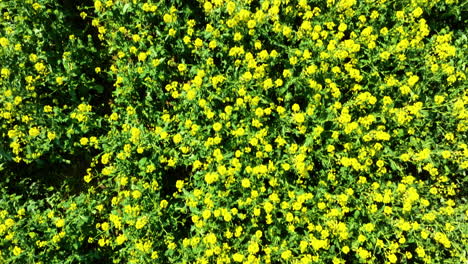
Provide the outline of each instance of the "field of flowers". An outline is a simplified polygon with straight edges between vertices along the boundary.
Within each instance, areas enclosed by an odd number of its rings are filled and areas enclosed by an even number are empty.
[[[161,0],[0,0],[0,263],[334,263],[468,263],[468,83],[467,78],[468,44],[468,2],[456,0]]]

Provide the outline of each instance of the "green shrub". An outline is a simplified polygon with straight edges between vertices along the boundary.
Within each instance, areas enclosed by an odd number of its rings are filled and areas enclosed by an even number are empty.
[[[466,6],[458,1],[361,1],[349,0],[307,1],[303,0],[245,1],[84,1],[80,4],[45,1],[0,1],[3,14],[1,43],[1,165],[4,173],[0,217],[0,258],[8,263],[332,263],[458,263],[467,262],[466,190],[468,169],[466,63],[467,33],[464,27]]]

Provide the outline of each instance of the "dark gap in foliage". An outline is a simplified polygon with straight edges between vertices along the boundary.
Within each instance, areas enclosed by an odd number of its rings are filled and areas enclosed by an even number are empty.
[[[75,1],[71,0],[60,0],[59,3],[63,8],[64,12],[68,15],[67,18],[67,22],[69,22],[73,29],[79,32],[83,33],[83,35],[87,34],[91,34],[93,38],[93,43],[100,48],[104,48],[104,47],[99,40],[98,36],[98,32],[96,28],[91,26],[90,23],[89,18],[83,19],[80,16],[81,9],[85,8],[84,7],[92,9],[94,5],[94,0],[84,0],[80,1],[80,5],[76,5]]]
[[[444,4],[440,4],[435,7],[431,9],[430,15],[426,14],[423,14],[423,18],[427,20],[427,23],[431,30],[429,37],[434,34],[438,33],[442,30],[447,28],[451,31],[466,31],[468,23],[468,9],[462,10],[463,9],[458,10],[452,7],[448,6]]]
[[[196,1],[182,1],[181,5],[182,9],[187,8],[188,12],[188,16],[193,19],[197,22],[194,28],[195,30],[199,29],[203,29],[202,25],[206,25],[207,23],[205,15],[200,3]]]
[[[311,8],[311,10],[314,10],[317,6],[321,11],[322,13],[328,11],[329,9],[327,5],[326,1],[320,0],[309,0],[309,2],[308,3]]]
[[[90,165],[92,156],[88,153],[82,153],[79,155],[68,155],[64,158],[70,161],[69,164],[52,161],[46,157],[36,160],[29,164],[23,162],[7,164],[7,171],[13,172],[8,177],[7,181],[11,183],[7,185],[9,193],[23,194],[22,200],[37,200],[45,198],[53,191],[58,189],[65,188],[65,193],[70,196],[77,194],[83,191],[83,177]]]
[[[172,194],[177,191],[176,184],[177,180],[182,180],[186,181],[189,180],[189,179],[192,174],[192,167],[190,166],[179,166],[174,168],[170,168],[166,170],[161,173],[162,180],[162,184],[161,196],[164,197],[172,197]]]
[[[179,199],[174,195],[177,191],[176,183],[179,179],[187,182],[192,174],[192,166],[178,166],[178,167],[166,169],[162,171],[161,175],[162,179],[161,188],[161,196],[167,199],[170,205],[178,203],[173,200]],[[176,240],[181,240],[189,236],[191,228],[194,224],[192,220],[188,211],[176,210],[177,213],[174,213],[172,216],[173,220],[177,219],[179,220],[172,223],[173,227],[171,231],[174,236]]]
[[[308,98],[308,96],[301,93],[296,93],[295,91],[299,90],[300,92],[300,84],[295,84],[291,85],[289,90],[293,90],[294,91],[292,95],[292,104],[298,104],[300,107],[300,111],[303,112],[304,112],[308,105],[310,101]]]
[[[96,243],[82,243],[85,245],[79,248],[80,253],[81,251],[80,258],[81,263],[112,263],[112,259],[109,257],[113,255],[113,251],[109,248],[101,247]],[[94,226],[89,226],[92,227]]]
[[[313,187],[318,185],[320,179],[320,175],[317,174],[317,172],[324,171],[326,171],[325,167],[318,159],[314,157],[313,159],[312,157],[313,167],[312,171],[308,172],[309,175],[307,179],[305,179],[305,183],[308,187],[309,186]]]
[[[95,67],[101,67],[103,71],[112,65],[112,58],[107,52],[106,48],[98,38],[99,33],[96,27],[91,26],[91,18],[87,16],[84,20],[80,15],[80,12],[83,7],[91,8],[94,4],[94,2],[90,0],[81,1],[81,6],[77,5],[70,0],[61,0],[60,2],[63,7],[66,14],[67,22],[71,27],[71,31],[73,32],[82,38],[83,42],[91,43],[95,50],[83,50],[84,53],[91,53],[92,64],[84,66],[81,72],[91,80],[93,80],[89,87],[80,87],[78,97],[90,98],[90,104],[95,107],[95,112],[101,115],[110,114],[111,112],[110,102],[112,97],[113,86],[113,82],[102,73],[100,74],[95,72]]]
[[[417,179],[419,180],[426,181],[430,180],[431,177],[428,171],[422,169],[418,169],[415,165],[411,163],[407,163],[407,169],[408,175],[412,175],[413,176]],[[392,176],[395,181],[399,181],[401,180],[401,176],[394,175]]]

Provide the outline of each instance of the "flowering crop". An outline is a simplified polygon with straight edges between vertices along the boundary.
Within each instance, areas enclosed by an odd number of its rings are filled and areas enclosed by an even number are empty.
[[[129,0],[87,0],[77,6],[52,0],[3,0],[0,39],[0,174],[0,261],[8,263],[441,263],[463,263],[467,261],[467,234],[468,102],[466,70],[468,39],[464,26],[466,6],[459,0],[326,0],[199,0],[195,1]]]

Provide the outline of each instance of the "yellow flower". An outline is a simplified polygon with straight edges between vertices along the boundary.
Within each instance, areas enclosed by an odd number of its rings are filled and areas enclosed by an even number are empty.
[[[199,48],[203,46],[203,42],[200,38],[196,38],[198,39],[195,39],[194,43],[195,47]]]
[[[136,230],[137,229],[140,229],[144,227],[148,222],[148,217],[146,216],[145,216],[138,218],[138,219],[135,225]]]
[[[451,141],[453,141],[455,138],[453,133],[449,132],[450,133],[445,134],[445,136],[444,136],[446,140]]]
[[[293,104],[292,109],[294,112],[298,112],[300,110],[300,106],[297,104]]]
[[[138,56],[138,60],[141,61],[145,61],[148,55],[148,53],[144,52],[140,52]]]
[[[256,21],[254,20],[249,20],[247,23],[248,28],[251,29],[255,28],[256,24]]]
[[[33,5],[33,9],[36,10],[42,7],[41,6],[39,3],[34,3]]]
[[[283,163],[282,165],[281,163],[281,167],[284,169],[282,170],[289,171],[290,167],[291,166],[287,163]]]
[[[410,93],[411,92],[411,88],[408,86],[406,85],[404,85],[399,88],[402,95],[405,95]]]
[[[360,258],[361,257],[362,259],[366,259],[370,257],[371,255],[371,254],[368,250],[364,249],[361,247],[359,247],[357,251],[357,252]]]
[[[396,255],[392,253],[393,254],[388,255],[387,257],[390,263],[396,263],[397,261],[398,260]]]
[[[367,240],[367,239],[364,235],[360,234],[358,237],[358,241],[362,243],[363,242]]]
[[[86,174],[88,175],[83,176],[83,180],[87,183],[88,183],[92,180],[92,176],[90,174]]]
[[[248,246],[248,252],[252,254],[256,254],[260,249],[258,244],[255,242],[250,242]]]
[[[136,113],[135,108],[131,106],[128,106],[126,109],[126,111],[128,115],[132,115]],[[139,132],[138,128],[131,128],[131,132],[132,136],[133,136],[138,133],[138,136],[140,132]]]
[[[176,183],[176,187],[179,191],[180,190],[184,188],[184,181],[182,180],[177,180]]]
[[[34,66],[37,72],[43,72],[45,69],[46,68],[44,64],[42,63],[36,63]]]
[[[99,246],[104,247],[106,244],[107,242],[108,241],[103,238],[99,239],[98,242]]]
[[[215,131],[217,132],[221,130],[222,126],[222,124],[218,122],[217,122],[214,124],[213,125],[214,132]]]
[[[113,166],[109,166],[104,168],[103,168],[101,172],[102,174],[106,176],[111,175],[114,171],[115,168]]]
[[[408,85],[411,87],[415,85],[419,80],[419,77],[416,75],[412,75],[408,80]]]
[[[228,212],[224,212],[223,215],[223,219],[227,222],[231,221],[232,219],[232,214]]]
[[[36,127],[33,127],[29,129],[29,135],[33,137],[35,137],[39,135],[40,134],[40,130]]]
[[[184,63],[180,64],[179,63],[178,68],[179,72],[183,72],[186,71],[187,67],[186,64],[182,64]]]
[[[179,134],[174,135],[173,138],[173,142],[176,144],[180,143],[182,140],[182,135],[178,133]]]
[[[101,158],[101,162],[104,166],[105,165],[109,163],[110,155],[109,153],[106,153],[102,155]]]
[[[45,105],[43,109],[44,109],[44,112],[48,113],[52,112],[53,108],[49,105]]]
[[[441,152],[442,157],[445,159],[447,159],[451,157],[451,152],[449,151],[445,150]]]
[[[412,15],[414,15],[412,16],[416,18],[422,15],[423,13],[423,9],[422,11],[421,7],[417,7],[414,11],[413,9]]]
[[[384,162],[383,160],[378,160],[376,163],[376,164],[379,168],[383,167],[385,163]]]
[[[449,248],[451,247],[451,243],[447,236],[443,233],[440,232],[436,232],[434,236],[434,239],[438,242],[444,245],[444,247]]]
[[[247,188],[249,188],[251,185],[251,183],[249,179],[245,178],[243,179],[242,179],[241,183],[242,187]]]
[[[166,208],[168,205],[168,201],[166,200],[162,200],[160,203],[160,207],[162,208]]]
[[[297,113],[293,114],[293,120],[297,123],[303,123],[305,120],[305,115],[302,113]]]
[[[293,253],[289,250],[286,250],[282,252],[281,257],[282,259],[287,260],[290,258],[291,258],[292,254]]]
[[[103,231],[105,231],[109,230],[110,226],[108,222],[103,222],[100,226]]]
[[[244,258],[244,257],[243,255],[239,253],[235,253],[232,257],[235,262],[242,262]]]
[[[382,60],[388,60],[391,54],[387,51],[383,51],[385,52],[380,53],[380,55],[379,55]]]
[[[157,10],[157,6],[152,4],[146,3],[144,3],[142,7],[143,11],[148,12],[155,12]]]
[[[211,233],[207,234],[204,238],[205,239],[203,239],[206,244],[215,244],[217,242],[217,238],[215,234]]]
[[[0,46],[5,47],[9,45],[9,40],[7,38],[3,37],[1,37],[0,40]]]
[[[13,226],[15,223],[15,221],[13,219],[9,218],[5,220],[5,224],[8,228]]]
[[[29,55],[29,60],[34,63],[35,62],[36,62],[38,58],[37,55],[32,53],[32,54]]]
[[[208,172],[205,176],[205,180],[207,184],[211,184],[217,181],[219,177],[217,173],[213,172]]]
[[[371,223],[366,224],[364,226],[364,230],[367,232],[371,232],[375,229],[375,225]]]
[[[119,117],[119,115],[117,113],[113,112],[109,117],[109,119],[113,121],[117,121]]]
[[[445,98],[444,96],[436,95],[434,98],[435,103],[437,104],[441,104],[445,99]]]
[[[356,0],[342,0],[337,4],[337,8],[340,10],[345,10],[350,8],[354,5],[356,4]]]
[[[209,46],[210,49],[213,49],[217,47],[217,43],[216,40],[211,40],[213,41],[210,41],[208,46]]]
[[[150,164],[146,166],[146,170],[144,170],[148,173],[151,173],[156,170],[156,168],[154,164]]]
[[[416,160],[425,160],[429,158],[431,153],[431,150],[426,148],[420,151],[420,152],[416,154]]]
[[[264,209],[267,214],[271,212],[274,208],[273,204],[269,203],[271,202],[266,202],[264,205]]]
[[[175,36],[175,35],[177,32],[175,29],[171,28],[168,33],[169,36]]]
[[[23,251],[20,247],[16,246],[13,248],[13,254],[16,256],[20,255]]]
[[[132,197],[135,199],[137,199],[141,197],[142,195],[142,193],[138,190],[134,190],[132,193]]]
[[[208,1],[205,2],[203,7],[204,7],[205,12],[210,13],[212,11],[213,5]]]
[[[243,37],[241,33],[237,32],[234,34],[233,40],[234,38],[234,41],[238,41],[242,40]]]
[[[169,14],[165,14],[163,17],[163,19],[165,23],[169,23],[174,22],[174,20],[173,16]]]
[[[102,2],[98,0],[99,1],[95,1],[94,6],[96,10],[96,11],[100,11],[102,7]]]
[[[54,140],[56,138],[56,134],[53,132],[48,132],[47,136],[50,141]]]
[[[204,210],[202,214],[202,217],[205,219],[209,219],[211,216],[211,211],[209,210]]]
[[[65,223],[64,219],[58,219],[55,223],[56,227],[60,228],[64,226],[65,224]]]
[[[115,241],[117,245],[122,245],[127,239],[127,237],[123,234],[122,234],[118,236]]]
[[[425,257],[425,250],[421,247],[417,247],[416,250],[415,250],[418,256],[418,257],[422,258]]]
[[[80,144],[84,146],[88,144],[89,141],[87,137],[82,137],[80,140]]]
[[[2,77],[7,78],[10,74],[10,70],[6,68],[2,68],[0,73]]]
[[[345,247],[341,247],[343,248],[341,249],[344,254],[348,254],[350,250],[351,249],[347,246],[343,246]]]

